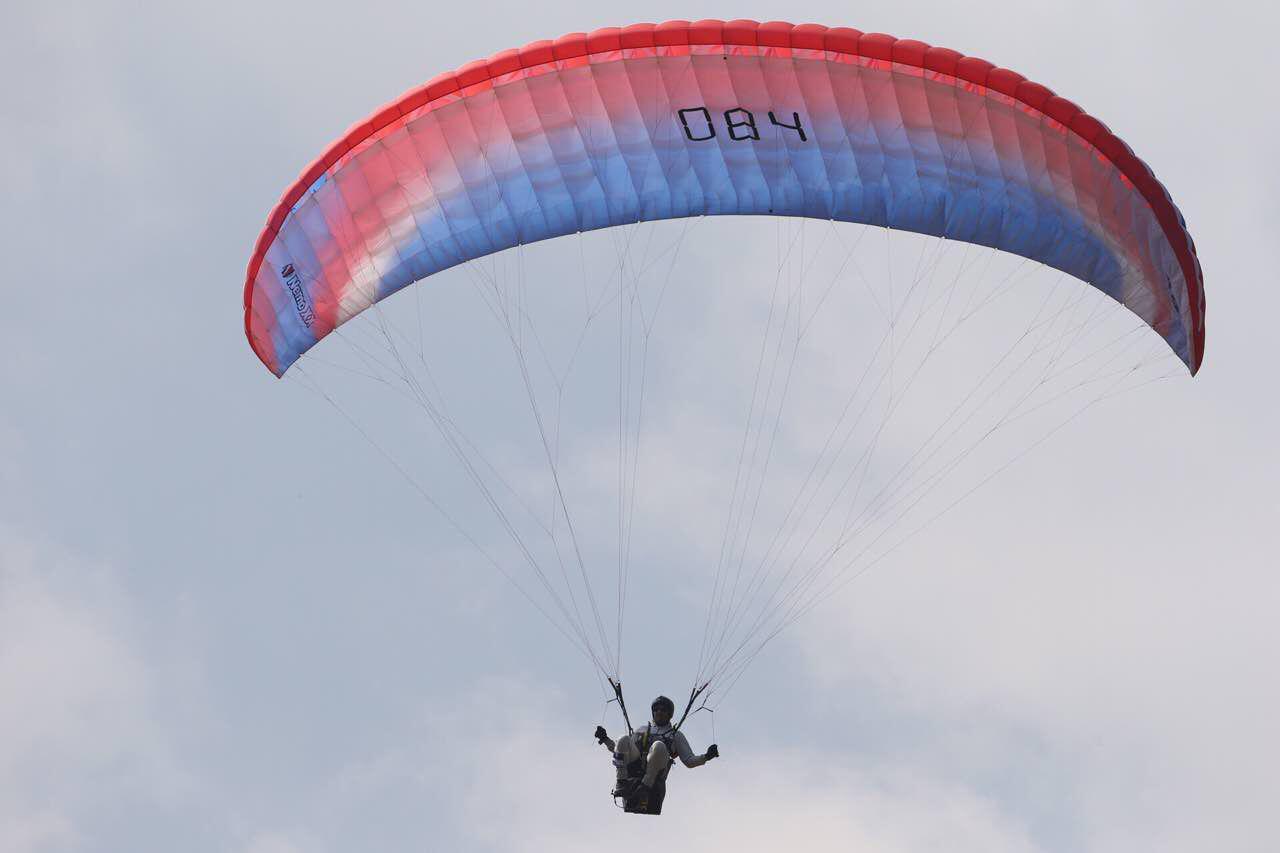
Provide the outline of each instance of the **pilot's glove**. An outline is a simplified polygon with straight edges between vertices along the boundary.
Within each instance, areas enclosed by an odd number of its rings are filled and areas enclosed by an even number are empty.
[[[720,753],[719,752],[718,745],[713,744],[708,747],[705,756],[708,761],[719,757]]]
[[[604,744],[608,737],[606,730],[603,726],[597,726],[595,730],[594,735],[599,743]]]

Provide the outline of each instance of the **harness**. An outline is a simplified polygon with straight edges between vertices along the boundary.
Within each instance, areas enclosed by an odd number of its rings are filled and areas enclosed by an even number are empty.
[[[661,814],[662,806],[666,792],[666,779],[674,758],[674,729],[663,733],[654,733],[649,726],[645,726],[643,731],[638,730],[631,733],[633,747],[638,751],[638,757],[622,766],[615,752],[615,764],[623,768],[623,775],[614,791],[615,800],[621,796],[624,812],[656,815]],[[649,751],[657,740],[663,742],[667,747],[668,753],[667,766],[662,768],[656,775],[652,789],[647,790],[647,795],[642,795],[640,784],[648,768]]]
[[[627,765],[627,777],[643,776],[646,770],[649,751],[655,741],[660,741],[665,745],[668,755],[668,762],[667,767],[662,769],[660,776],[664,777],[667,772],[674,762],[676,754],[675,747],[676,730],[673,728],[664,733],[654,735],[651,725],[646,725],[643,734],[638,739],[633,733],[633,742],[641,756]]]

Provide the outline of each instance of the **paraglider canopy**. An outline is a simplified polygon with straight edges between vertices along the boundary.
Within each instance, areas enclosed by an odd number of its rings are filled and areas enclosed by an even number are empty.
[[[577,33],[508,50],[441,76],[391,102],[354,126],[304,171],[275,207],[251,257],[245,288],[245,328],[256,355],[277,376],[332,330],[391,293],[449,267],[518,245],[578,232],[647,220],[717,214],[787,215],[878,225],[998,248],[1062,270],[1120,301],[1160,334],[1194,374],[1205,350],[1202,273],[1181,215],[1148,167],[1102,123],[1053,91],[985,61],[915,41],[850,29],[771,22],[707,20],[642,24]]]

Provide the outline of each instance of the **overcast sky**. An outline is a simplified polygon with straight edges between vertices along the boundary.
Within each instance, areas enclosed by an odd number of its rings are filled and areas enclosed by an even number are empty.
[[[1280,755],[1280,582],[1276,578],[1280,470],[1273,320],[1280,310],[1274,249],[1280,210],[1270,43],[1278,18],[1251,3],[764,3],[476,3],[6,4],[0,44],[0,231],[4,236],[0,435],[0,851],[565,851],[613,849],[952,851],[1275,851]],[[244,342],[240,297],[245,265],[270,207],[301,169],[357,118],[440,72],[526,41],[609,25],[701,17],[805,20],[922,39],[1017,69],[1099,115],[1150,164],[1185,214],[1206,272],[1208,347],[1201,375],[1123,397],[1090,413],[770,645],[722,708],[689,724],[696,750],[718,739],[725,757],[698,771],[674,770],[666,812],[658,822],[623,818],[606,797],[612,767],[589,733],[602,717],[601,687],[579,655],[416,499],[395,471],[298,383],[269,376]],[[633,705],[688,689],[690,648],[680,627],[703,615],[705,577],[676,579],[659,552],[635,566],[639,600],[628,619]],[[644,518],[683,527],[671,540],[695,542],[722,517],[697,513],[703,483],[683,482],[679,458],[657,458]],[[702,265],[736,245],[733,229],[719,222],[698,247]],[[657,419],[658,449],[680,426]]]

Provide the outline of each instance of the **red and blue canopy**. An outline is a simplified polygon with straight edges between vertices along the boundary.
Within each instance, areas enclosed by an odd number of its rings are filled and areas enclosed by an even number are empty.
[[[322,337],[377,301],[440,270],[507,248],[577,232],[648,220],[719,214],[800,216],[882,226],[993,247],[1057,268],[1109,294],[1148,323],[1195,373],[1205,350],[1202,274],[1182,216],[1146,165],[1102,123],[1048,89],[981,60],[921,43],[844,28],[747,21],[673,21],[577,33],[503,52],[436,78],[380,109],[337,141],[285,192],[255,246],[245,285],[245,326],[253,350],[279,376]]]

